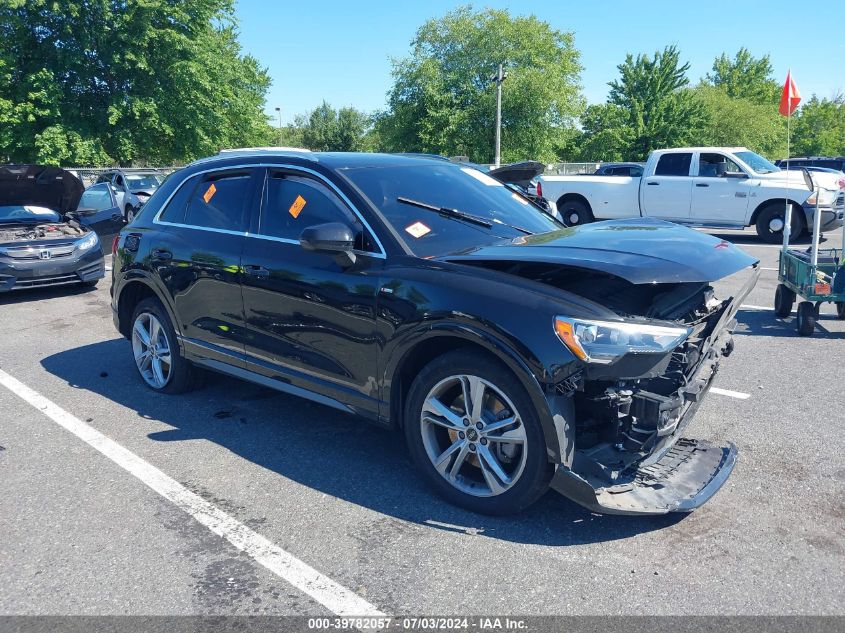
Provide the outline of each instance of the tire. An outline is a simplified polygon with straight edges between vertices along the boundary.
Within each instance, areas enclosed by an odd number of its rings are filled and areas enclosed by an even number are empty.
[[[785,212],[785,204],[776,203],[764,207],[760,212],[756,220],[756,232],[763,241],[774,244],[782,243]],[[792,204],[790,243],[798,239],[803,232],[805,227],[802,208]],[[779,220],[781,229],[775,228]]]
[[[776,316],[783,318],[787,317],[791,314],[796,297],[796,295],[793,291],[783,284],[779,284],[776,290],[774,302],[774,307]]]
[[[201,375],[199,370],[181,355],[175,331],[167,314],[160,302],[155,298],[147,298],[140,302],[133,313],[130,337],[136,368],[145,384],[154,391],[170,394],[176,394],[188,391],[197,386]],[[143,351],[149,352],[150,345],[144,343],[144,335],[138,330],[140,325],[149,340],[158,344],[152,358],[142,359]],[[165,360],[165,349],[170,363]],[[159,372],[154,371],[157,363]]]
[[[593,214],[586,204],[578,200],[566,200],[560,199],[557,204],[558,210],[563,222],[566,226],[578,226],[595,221]]]
[[[540,420],[525,389],[513,373],[496,361],[481,353],[457,350],[439,357],[424,367],[411,386],[407,399],[403,423],[405,437],[412,460],[429,484],[451,503],[481,514],[502,515],[518,512],[533,504],[547,489],[554,467],[547,461],[547,452]],[[480,393],[482,404],[480,410],[464,407],[465,394]],[[507,442],[500,440],[506,433],[512,441]],[[434,464],[441,457],[440,471]]]
[[[798,304],[796,326],[799,336],[810,336],[814,333],[818,313],[814,304],[808,301],[805,301]]]
[[[838,319],[843,320],[845,320],[845,302],[836,302],[836,306]]]
[[[135,209],[130,205],[126,205],[124,212],[124,219],[127,224],[133,220],[135,216]]]

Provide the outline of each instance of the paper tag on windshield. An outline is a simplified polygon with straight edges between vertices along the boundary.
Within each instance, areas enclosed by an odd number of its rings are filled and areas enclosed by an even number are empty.
[[[418,239],[422,237],[431,232],[431,229],[422,223],[418,221],[406,227],[405,231],[414,237]]]
[[[297,196],[293,203],[289,209],[289,213],[296,219],[304,207],[308,203],[301,195],[297,195]]]

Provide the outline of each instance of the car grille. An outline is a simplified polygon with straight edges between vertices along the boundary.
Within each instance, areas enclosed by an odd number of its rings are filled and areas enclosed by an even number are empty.
[[[35,278],[18,279],[12,289],[21,289],[60,285],[79,282],[80,280],[79,276],[75,274],[64,274],[66,275],[47,276]]]
[[[47,251],[49,255],[48,259],[58,259],[71,256],[76,248],[73,242],[52,244],[47,247],[32,246],[8,247],[4,248],[4,254],[13,259],[20,261],[36,260],[45,259],[40,253]]]

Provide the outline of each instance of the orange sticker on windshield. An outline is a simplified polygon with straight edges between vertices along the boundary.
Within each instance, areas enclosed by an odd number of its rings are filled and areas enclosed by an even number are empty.
[[[297,195],[297,196],[293,203],[289,209],[289,213],[296,219],[306,204],[307,202],[301,195]]]
[[[216,192],[216,186],[212,183],[206,191],[202,197],[207,205]]]
[[[431,229],[419,221],[412,224],[405,228],[405,231],[414,237],[418,239],[422,237],[431,232]]]

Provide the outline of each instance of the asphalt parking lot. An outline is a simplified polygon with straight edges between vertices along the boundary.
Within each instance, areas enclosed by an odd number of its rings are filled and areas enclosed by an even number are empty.
[[[126,449],[216,509],[290,557],[337,585],[334,594],[344,605],[355,599],[387,614],[845,614],[845,401],[843,379],[845,324],[827,304],[813,338],[798,338],[792,318],[778,320],[770,309],[777,281],[777,247],[760,244],[750,233],[718,233],[762,260],[762,276],[740,312],[735,354],[724,363],[711,393],[688,431],[694,437],[735,442],[740,460],[728,483],[706,506],[688,516],[637,518],[595,515],[551,492],[525,514],[491,519],[451,507],[431,493],[413,472],[399,437],[317,404],[214,375],[201,390],[180,397],[151,393],[136,375],[129,344],[112,327],[107,278],[93,291],[59,289],[0,296],[0,370],[57,407],[27,403],[6,381],[0,395],[0,614],[264,614],[328,615],[333,611],[289,565],[275,571],[259,563],[260,551],[235,546],[95,448],[100,436],[84,441],[55,420],[74,419]],[[720,290],[738,289],[741,278],[723,281]],[[841,245],[841,233],[828,234],[828,245]]]

